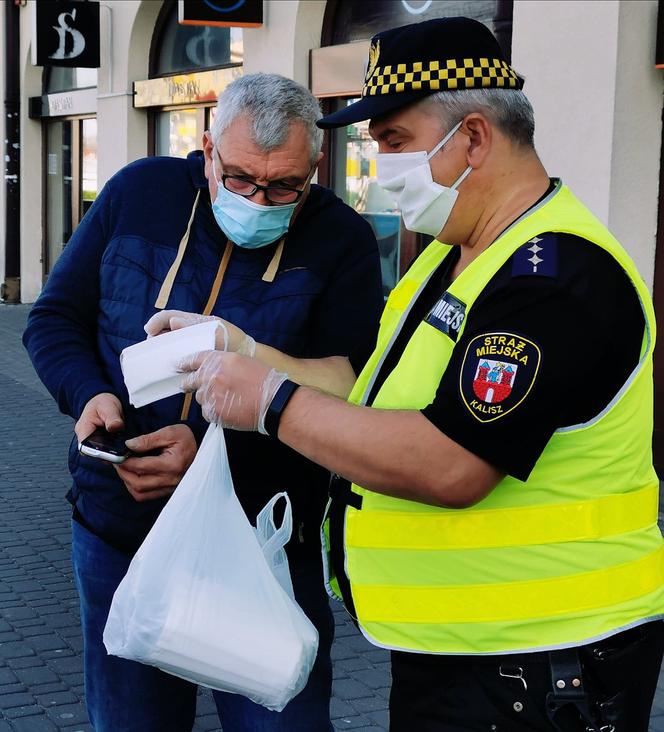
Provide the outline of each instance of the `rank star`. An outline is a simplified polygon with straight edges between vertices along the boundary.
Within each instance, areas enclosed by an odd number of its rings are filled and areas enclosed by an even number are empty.
[[[531,258],[527,259],[533,264],[533,271],[536,272],[537,270],[537,265],[543,261],[545,261],[536,255],[538,254],[534,254]]]
[[[528,251],[533,252],[533,256],[527,260],[533,264],[533,272],[537,272],[537,265],[544,260],[538,256],[538,252],[543,250],[541,246],[540,248],[536,242],[543,240],[536,237],[531,240],[533,246],[528,247]]]

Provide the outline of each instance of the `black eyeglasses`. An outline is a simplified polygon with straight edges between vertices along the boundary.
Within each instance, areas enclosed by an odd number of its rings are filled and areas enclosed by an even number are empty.
[[[294,203],[298,201],[304,193],[304,189],[298,189],[282,186],[264,186],[243,178],[226,174],[222,174],[221,179],[223,186],[231,192],[246,197],[252,197],[258,190],[263,191],[270,202],[281,205]]]
[[[302,197],[313,174],[315,167],[315,163],[310,169],[302,189],[293,188],[285,186],[263,186],[245,178],[240,176],[235,176],[222,173],[221,182],[225,189],[231,192],[248,198],[254,195],[259,190],[264,192],[266,197],[271,203],[283,205],[295,203]],[[218,161],[223,172],[223,163],[216,148],[213,153],[213,166],[215,157]],[[216,172],[214,174],[216,178]]]

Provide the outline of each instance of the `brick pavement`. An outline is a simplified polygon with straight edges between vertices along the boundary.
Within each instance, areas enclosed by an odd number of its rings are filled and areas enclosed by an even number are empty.
[[[72,421],[61,415],[34,373],[19,341],[29,307],[0,304],[0,732],[87,732],[91,730],[84,706],[78,603],[69,563],[69,509],[64,497],[69,481],[65,455],[72,432]],[[368,644],[346,617],[344,611],[333,602],[336,630],[333,652],[335,678],[332,705],[333,727],[361,732],[388,730],[389,661],[387,653]],[[195,732],[220,730],[210,693],[206,689],[199,694]],[[660,685],[653,709],[650,732],[664,732],[664,677],[660,677]]]

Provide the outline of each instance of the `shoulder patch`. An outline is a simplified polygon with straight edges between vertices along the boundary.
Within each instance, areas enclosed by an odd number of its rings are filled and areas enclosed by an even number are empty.
[[[552,278],[557,277],[558,266],[557,235],[553,232],[547,232],[534,237],[519,248],[512,257],[512,276],[540,276]]]
[[[460,375],[460,392],[464,403],[473,416],[481,422],[489,422],[499,419],[515,409],[526,399],[536,379],[541,361],[541,351],[537,344],[516,334],[505,332],[492,332],[479,335],[473,338],[466,349]]]
[[[425,322],[447,335],[456,342],[458,338],[459,332],[465,318],[466,304],[457,298],[449,292],[445,292],[432,309],[425,319]]]

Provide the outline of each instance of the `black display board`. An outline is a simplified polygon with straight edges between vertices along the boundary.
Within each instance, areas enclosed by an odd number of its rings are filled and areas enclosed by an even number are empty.
[[[263,0],[178,0],[178,22],[185,25],[204,25],[230,27],[260,27],[263,23]]]
[[[38,0],[34,4],[32,61],[34,65],[96,68],[100,67],[100,51],[99,2],[74,0]]]

